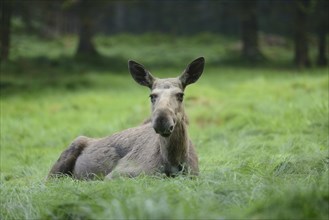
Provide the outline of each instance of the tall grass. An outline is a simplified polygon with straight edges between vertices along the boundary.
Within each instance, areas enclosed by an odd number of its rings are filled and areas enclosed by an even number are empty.
[[[313,69],[298,71],[286,66],[284,59],[281,64],[263,64],[257,67],[240,65],[231,66],[226,62],[235,52],[230,49],[235,39],[227,39],[216,36],[203,35],[198,37],[176,38],[160,35],[155,37],[122,35],[110,38],[98,37],[96,42],[104,57],[96,64],[81,63],[69,58],[74,53],[75,39],[70,37],[51,42],[15,37],[16,47],[12,55],[12,61],[1,67],[1,206],[0,219],[7,219],[219,219],[245,218],[266,219],[328,219],[329,201],[328,80],[328,69]],[[170,178],[155,176],[142,176],[132,179],[119,179],[111,181],[78,181],[67,178],[47,182],[43,181],[51,166],[65,147],[78,135],[101,137],[140,124],[150,113],[147,88],[137,86],[126,69],[126,60],[133,58],[143,63],[157,76],[166,77],[179,75],[188,62],[200,55],[205,55],[207,63],[205,71],[198,83],[187,88],[185,104],[190,120],[189,132],[198,152],[201,172],[199,177],[192,179],[184,177]],[[273,48],[284,57],[290,57],[289,52],[282,48]]]

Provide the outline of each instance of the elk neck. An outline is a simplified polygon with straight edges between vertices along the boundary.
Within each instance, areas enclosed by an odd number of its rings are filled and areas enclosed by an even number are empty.
[[[184,113],[180,120],[177,121],[174,130],[170,136],[168,137],[163,137],[159,134],[160,151],[162,156],[162,158],[165,162],[170,164],[174,166],[177,166],[184,163],[186,161],[188,149],[188,142],[187,123],[185,114]]]

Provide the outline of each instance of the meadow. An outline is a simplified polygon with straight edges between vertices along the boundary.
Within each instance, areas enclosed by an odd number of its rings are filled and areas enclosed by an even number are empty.
[[[235,219],[329,219],[329,205],[328,74],[328,68],[316,68],[297,70],[289,64],[292,58],[291,44],[286,47],[270,47],[263,44],[263,49],[269,60],[262,64],[254,65],[234,59],[237,55],[235,40],[207,34],[194,37],[184,37],[176,38],[164,35],[146,35],[139,36],[121,35],[111,37],[97,36],[96,42],[98,49],[103,56],[95,57],[90,62],[82,62],[72,58],[77,38],[69,36],[49,41],[29,36],[13,36],[12,61],[1,65],[1,206],[0,219]],[[201,55],[206,58],[206,67],[203,75],[197,83],[187,88],[185,98],[185,108],[190,120],[189,133],[197,149],[200,165],[200,175],[196,178],[182,177],[170,178],[155,176],[142,176],[131,179],[123,178],[110,181],[78,181],[67,177],[46,182],[45,178],[51,166],[74,138],[80,135],[102,137],[139,124],[151,114],[147,88],[137,85],[128,73],[126,60],[133,59],[145,65],[157,77],[173,77],[179,75],[189,62]]]

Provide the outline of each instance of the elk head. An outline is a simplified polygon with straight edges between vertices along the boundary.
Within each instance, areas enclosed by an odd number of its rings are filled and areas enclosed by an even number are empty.
[[[162,79],[154,77],[149,71],[145,69],[143,65],[131,60],[128,63],[129,70],[135,81],[141,85],[151,88],[150,99],[152,106],[152,125],[156,133],[157,133],[164,137],[169,137],[175,129],[177,122],[182,122],[184,115],[183,101],[184,95],[184,91],[187,85],[191,84],[197,81],[203,72],[205,60],[202,56],[190,63],[179,77]]]

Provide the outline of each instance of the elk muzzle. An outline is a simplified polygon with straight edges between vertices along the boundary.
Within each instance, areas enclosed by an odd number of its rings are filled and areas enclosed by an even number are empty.
[[[152,124],[155,131],[157,133],[164,137],[169,137],[172,133],[174,130],[176,121],[174,113],[167,109],[158,109],[160,110],[155,110],[153,114]]]

